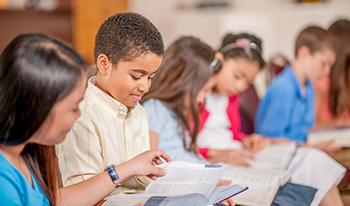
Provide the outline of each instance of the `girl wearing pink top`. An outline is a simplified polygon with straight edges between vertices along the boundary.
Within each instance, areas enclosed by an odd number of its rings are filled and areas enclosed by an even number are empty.
[[[334,35],[337,43],[336,51],[337,57],[336,61],[331,70],[330,76],[324,78],[314,83],[316,98],[316,118],[317,128],[330,129],[344,127],[350,127],[350,37],[350,21],[346,20],[338,20],[331,25],[328,30]]]

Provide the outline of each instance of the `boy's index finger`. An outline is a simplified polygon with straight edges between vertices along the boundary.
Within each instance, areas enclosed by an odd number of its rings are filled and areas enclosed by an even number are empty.
[[[160,157],[161,157],[168,162],[172,161],[172,160],[164,151],[160,150],[157,151],[157,156]]]

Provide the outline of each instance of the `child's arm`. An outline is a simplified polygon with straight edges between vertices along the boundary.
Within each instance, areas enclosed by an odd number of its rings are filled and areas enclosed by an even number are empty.
[[[322,90],[315,88],[315,117],[317,125],[324,123],[323,121],[322,123],[321,114],[321,110],[324,97],[324,92]]]
[[[268,138],[266,138],[258,134],[254,133],[250,135],[249,135],[242,139],[242,141],[243,145],[254,153],[256,153],[263,149],[272,143],[270,139]]]
[[[252,153],[247,151],[235,149],[236,150],[219,150],[209,149],[207,155],[207,159],[211,164],[215,164],[221,162],[225,162],[233,165],[250,166],[246,161],[246,158],[249,158],[254,159],[254,157]]]
[[[158,133],[151,131],[149,132],[150,136],[150,150],[157,150],[158,147],[159,135]]]
[[[57,205],[81,205],[83,206],[94,205],[104,198],[106,196],[115,189],[116,185],[112,181],[107,171],[105,171],[89,179],[79,183],[73,185],[58,189],[57,192]],[[161,157],[167,161],[172,161],[168,155],[162,151],[148,151],[134,157],[134,158],[115,167],[121,182],[125,181],[136,176],[148,175],[151,179],[156,179],[156,176],[166,175],[166,170],[159,168],[154,167],[154,163],[157,164],[161,164],[162,163],[159,157]]]

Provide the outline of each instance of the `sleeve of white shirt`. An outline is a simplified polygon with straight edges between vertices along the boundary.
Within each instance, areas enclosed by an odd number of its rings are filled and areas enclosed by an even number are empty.
[[[63,186],[68,186],[80,182],[100,173],[104,170],[103,164],[103,160],[101,154],[101,144],[100,139],[98,135],[99,131],[97,129],[94,125],[94,123],[87,119],[79,118],[75,123],[73,127],[67,135],[65,140],[60,144],[56,146],[56,153],[58,157],[59,166],[62,180]]]

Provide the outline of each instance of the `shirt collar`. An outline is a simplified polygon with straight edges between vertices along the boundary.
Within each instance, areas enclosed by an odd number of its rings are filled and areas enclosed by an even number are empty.
[[[92,76],[88,81],[88,85],[85,93],[85,97],[89,99],[91,99],[98,104],[102,106],[108,110],[115,113],[116,112],[118,116],[125,117],[123,118],[128,118],[133,110],[140,105],[138,103],[134,106],[128,112],[128,108],[123,104],[109,95],[104,92],[99,88],[95,86],[96,76]]]
[[[284,70],[285,74],[289,77],[293,85],[296,90],[296,95],[297,93],[298,97],[305,99],[307,98],[307,95],[311,87],[312,90],[312,85],[310,81],[308,79],[305,84],[306,92],[306,93],[303,92],[301,83],[300,83],[295,74],[293,70],[292,69],[291,65],[287,65],[285,69]]]

